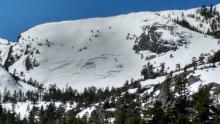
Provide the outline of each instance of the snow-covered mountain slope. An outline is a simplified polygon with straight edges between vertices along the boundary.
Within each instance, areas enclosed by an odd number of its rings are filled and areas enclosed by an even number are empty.
[[[5,87],[9,88],[10,89],[15,89],[19,88],[18,84],[16,82],[8,73],[8,72],[1,67],[0,68],[0,80],[1,78],[0,87],[0,91],[3,91]]]
[[[180,64],[181,67],[183,67],[191,62],[193,57],[198,57],[202,54],[211,54],[219,49],[218,40],[200,33],[198,33],[182,27],[174,22],[173,19],[180,17],[183,12],[186,15],[191,13],[196,14],[196,9],[185,11],[173,11],[151,12],[142,12],[105,18],[97,18],[72,21],[56,22],[43,24],[32,28],[21,34],[18,43],[9,45],[5,44],[0,45],[2,62],[7,71],[25,82],[29,80],[44,84],[46,86],[51,84],[55,84],[60,88],[64,88],[67,84],[77,89],[81,90],[85,87],[92,86],[100,87],[113,86],[121,86],[126,80],[143,78],[140,73],[144,66],[149,62],[155,67],[155,70],[159,69],[161,64],[164,63],[167,72],[174,71],[176,68],[176,64]],[[196,28],[201,22],[194,19],[189,20]],[[205,22],[203,28],[199,29],[201,30],[209,29]]]
[[[55,82],[58,87],[64,87],[68,84],[78,89],[93,85],[98,87],[103,86],[120,86],[127,80],[138,77],[143,65],[147,62],[143,59],[139,59],[141,57],[132,50],[134,43],[132,40],[126,40],[127,33],[139,35],[142,31],[142,27],[147,24],[150,25],[154,24],[156,18],[163,18],[151,13],[140,13],[107,18],[92,19],[77,21],[63,22],[44,24],[33,28],[21,34],[21,37],[18,44],[13,47],[13,55],[22,56],[14,63],[9,68],[9,72],[13,73],[16,68],[16,72],[25,72],[23,77],[27,80],[31,78],[47,85]],[[28,71],[27,72],[24,62],[28,55],[30,56],[38,62],[40,65]],[[159,22],[162,24],[167,24],[167,19],[163,22]],[[31,46],[26,50],[27,45]],[[26,51],[30,51],[29,53],[25,54]],[[39,53],[35,53],[38,49]],[[149,21],[145,22],[147,18]],[[169,25],[173,24],[171,21]]]
[[[8,55],[9,47],[10,49],[11,44],[13,44],[13,43],[8,41],[4,39],[1,39],[0,37],[0,55],[1,55],[0,59],[0,63],[3,65]]]

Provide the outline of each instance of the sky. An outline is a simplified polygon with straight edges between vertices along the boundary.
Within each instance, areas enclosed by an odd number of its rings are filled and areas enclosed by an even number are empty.
[[[199,7],[203,5],[207,5],[213,4],[220,3],[220,0],[0,0],[0,37],[10,40],[15,41],[18,35],[28,29],[36,25],[48,22],[82,19],[96,17],[105,17],[128,13],[132,12],[147,11],[155,11],[177,9],[186,9],[195,7]]]

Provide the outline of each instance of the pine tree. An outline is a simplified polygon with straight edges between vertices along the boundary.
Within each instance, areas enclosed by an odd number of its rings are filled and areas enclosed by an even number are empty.
[[[92,123],[97,124],[101,124],[99,120],[99,114],[97,110],[94,110],[94,112],[93,110],[89,119],[89,123],[94,124]]]
[[[173,99],[172,93],[170,87],[171,89],[171,82],[172,78],[170,74],[169,76],[167,76],[165,81],[162,83],[163,87],[162,90],[166,99],[166,103],[171,100]]]
[[[153,117],[151,122],[149,123],[152,124],[164,124],[165,120],[165,113],[164,113],[161,101],[156,101],[154,104],[154,106],[152,110],[151,109],[151,114]]]
[[[209,123],[213,122],[209,119],[212,117],[211,109],[212,103],[212,99],[211,101],[209,90],[207,86],[202,86],[204,87],[200,87],[198,92],[194,94],[193,94],[192,98],[194,99],[192,99],[194,110],[195,108],[193,123]]]
[[[169,124],[175,124],[175,122],[177,118],[177,109],[172,105],[174,104],[168,104],[167,106],[166,104],[165,111],[165,122]]]
[[[125,104],[121,103],[122,104],[118,104],[120,105],[117,109],[115,116],[115,122],[113,123],[118,124],[125,124],[126,116],[126,108]]]
[[[34,106],[30,112],[28,118],[28,120],[29,124],[35,124],[36,120],[35,115],[36,117],[37,108]]]
[[[31,70],[33,68],[33,64],[31,59],[30,56],[26,56],[28,57],[25,59],[25,66],[27,71]]]
[[[189,103],[190,105],[189,97],[188,99],[189,94],[188,90],[186,84],[187,86],[186,72],[184,72],[184,77],[182,78],[178,78],[176,81],[176,83],[178,90],[179,97],[178,95],[175,99],[175,105],[174,103],[176,110],[177,114],[176,123],[179,124],[188,124],[189,122],[189,117],[188,115],[190,114],[189,110],[186,109],[190,107]]]

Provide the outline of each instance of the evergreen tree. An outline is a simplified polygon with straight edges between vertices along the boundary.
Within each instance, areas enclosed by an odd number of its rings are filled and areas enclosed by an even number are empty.
[[[30,112],[28,118],[28,123],[31,124],[35,124],[36,122],[36,118],[35,118],[37,110],[38,109],[34,106]]]
[[[33,68],[33,64],[31,59],[30,56],[26,56],[28,57],[25,59],[25,66],[27,71],[31,70]]]
[[[202,86],[204,87],[200,87],[198,92],[194,94],[193,94],[192,98],[194,99],[192,99],[194,110],[195,108],[193,123],[210,123],[212,122],[211,118],[212,118],[211,108],[212,104],[212,99],[211,101],[209,90],[207,86]]]
[[[174,105],[176,109],[177,118],[176,119],[176,123],[179,124],[187,124],[191,123],[189,121],[189,116],[191,112],[186,108],[189,108],[190,107],[189,94],[189,92],[187,88],[187,84],[188,84],[186,76],[187,76],[186,74],[186,70],[185,70],[183,75],[185,75],[181,78],[182,77],[177,78],[175,84],[176,82],[176,86],[178,91],[179,96],[176,96],[175,100]]]
[[[153,117],[151,122],[149,123],[152,124],[165,124],[165,115],[162,105],[161,101],[156,101],[154,104],[152,111],[151,109],[151,114]]]

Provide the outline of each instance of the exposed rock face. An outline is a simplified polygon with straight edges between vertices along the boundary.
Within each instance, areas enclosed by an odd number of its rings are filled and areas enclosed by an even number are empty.
[[[134,47],[132,48],[137,52],[144,50],[148,50],[150,51],[158,54],[167,52],[171,50],[174,50],[178,49],[178,45],[179,46],[187,45],[188,42],[187,41],[183,36],[183,32],[178,32],[175,30],[175,26],[169,26],[158,24],[157,23],[151,26],[147,26],[143,29],[143,33],[137,38],[136,38]],[[165,30],[169,31],[169,34],[167,34],[176,38],[169,38],[169,35],[168,38],[163,38],[163,35],[167,35],[162,33],[163,30]]]
[[[13,56],[12,55],[13,50],[13,46],[10,46],[7,58],[4,64],[4,66],[6,69],[7,71],[8,69],[15,61]]]

